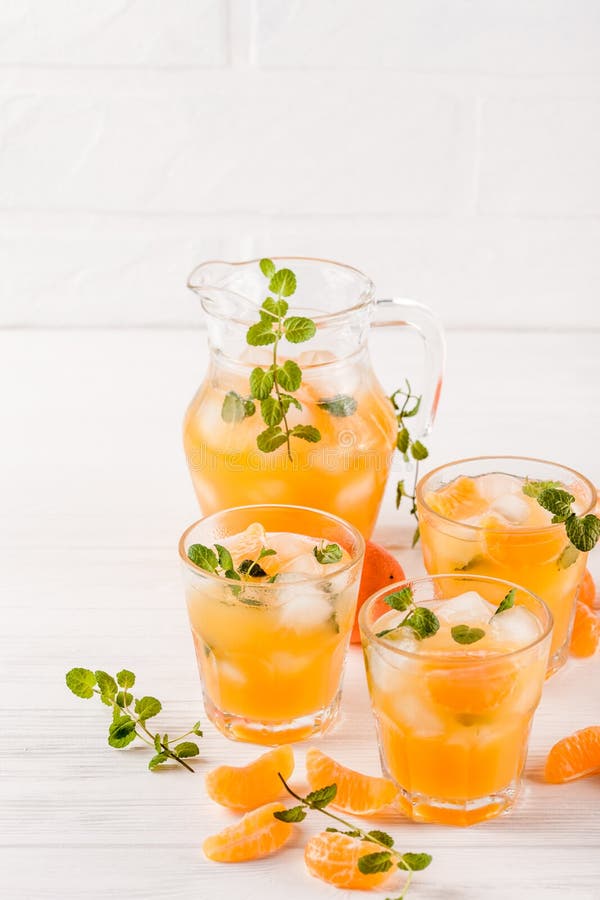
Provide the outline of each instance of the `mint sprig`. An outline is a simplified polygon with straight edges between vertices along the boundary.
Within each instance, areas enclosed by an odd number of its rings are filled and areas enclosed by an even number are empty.
[[[428,867],[432,860],[431,854],[424,853],[400,852],[395,846],[394,838],[389,834],[380,830],[365,831],[331,812],[326,808],[337,796],[337,785],[333,783],[310,793],[303,797],[292,790],[279,772],[278,776],[286,790],[300,804],[288,809],[274,812],[274,817],[281,821],[297,823],[305,820],[308,810],[315,810],[344,826],[344,828],[328,827],[326,831],[344,834],[381,846],[381,851],[372,852],[359,857],[357,861],[357,868],[364,874],[369,874],[388,871],[394,866],[409,873],[400,900],[406,897],[414,872]]]
[[[510,589],[496,609],[492,617],[492,619],[497,615],[513,607],[515,602],[516,588]]]
[[[410,513],[418,523],[413,535],[412,546],[414,547],[419,540],[420,534],[416,501],[416,486],[418,479],[419,462],[428,456],[428,450],[421,441],[412,439],[406,420],[416,416],[421,405],[422,395],[413,394],[409,380],[405,379],[405,388],[397,389],[389,398],[394,408],[398,426],[396,445],[404,460],[408,463],[411,455],[415,463],[415,472],[412,489],[412,494],[407,491],[404,480],[398,481],[396,489],[396,509],[400,507],[402,501],[405,497],[411,501]]]
[[[429,608],[415,605],[412,588],[408,585],[400,590],[392,593],[384,598],[384,602],[392,608],[398,611],[409,611],[405,618],[396,626],[376,633],[376,637],[384,637],[395,632],[402,627],[410,627],[418,640],[422,640],[435,634],[439,630],[440,624],[436,615]]]
[[[260,564],[260,560],[276,554],[275,549],[263,547],[255,559],[250,558],[242,560],[236,570],[230,551],[221,544],[214,544],[214,550],[202,544],[191,544],[187,551],[187,555],[191,562],[200,568],[212,574],[226,578],[241,581],[251,579],[263,578],[268,575]]]
[[[600,518],[592,514],[578,516],[572,509],[575,497],[556,482],[526,481],[522,489],[526,495],[535,498],[540,506],[552,513],[552,523],[564,523],[567,536],[575,549],[581,552],[588,552],[592,550],[600,538]],[[565,548],[559,559],[559,567],[566,568],[575,561],[572,553],[566,558],[565,553],[568,548]]]
[[[332,564],[341,561],[343,557],[343,552],[341,547],[336,543],[325,544],[323,541],[320,546],[315,546],[313,549],[314,556],[320,564]]]
[[[102,670],[95,671],[78,667],[70,670],[66,675],[66,686],[77,696],[84,699],[91,699],[96,693],[103,703],[113,709],[112,721],[109,726],[108,743],[112,748],[123,749],[137,738],[154,749],[155,753],[147,765],[151,771],[168,761],[176,762],[191,772],[195,771],[183,759],[198,756],[200,752],[197,743],[182,740],[191,735],[202,736],[200,722],[196,722],[187,732],[175,738],[169,738],[168,734],[152,733],[147,726],[147,721],[160,713],[162,709],[161,701],[151,696],[144,696],[137,699],[127,690],[135,685],[135,674],[129,670],[122,670],[114,677]]]

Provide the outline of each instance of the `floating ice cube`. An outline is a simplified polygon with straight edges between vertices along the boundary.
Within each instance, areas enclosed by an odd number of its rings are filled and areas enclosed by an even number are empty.
[[[300,553],[283,563],[280,568],[277,580],[280,581],[283,575],[289,575],[316,576],[323,575],[323,567],[317,560],[313,551]]]
[[[396,712],[396,720],[398,724],[407,728],[417,736],[426,737],[442,734],[445,729],[444,721],[437,715],[425,698],[418,693],[404,685],[404,690],[394,698],[394,708]]]
[[[326,594],[316,586],[309,584],[284,584],[279,590],[279,620],[283,627],[297,631],[310,630],[324,623],[331,618],[334,610]]]
[[[505,494],[494,500],[490,507],[490,513],[494,515],[499,516],[509,524],[514,525],[526,524],[530,514],[530,506],[526,497],[522,494]]]
[[[451,625],[478,623],[489,620],[493,615],[496,608],[490,604],[475,591],[468,591],[443,602],[437,610],[436,615]]]
[[[477,477],[476,482],[478,488],[482,496],[487,500],[491,502],[499,498],[508,494],[517,494],[522,493],[522,489],[523,483],[522,479],[516,476],[498,472],[491,472]]]
[[[494,615],[491,623],[492,635],[495,640],[512,646],[516,649],[534,642],[542,632],[537,617],[523,606],[516,606]]]

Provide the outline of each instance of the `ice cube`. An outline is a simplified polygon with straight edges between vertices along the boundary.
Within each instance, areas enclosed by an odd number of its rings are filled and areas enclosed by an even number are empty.
[[[493,616],[491,624],[492,636],[496,641],[510,645],[516,649],[534,642],[541,635],[541,628],[537,617],[523,606],[515,606]]]
[[[530,510],[530,506],[526,497],[522,495],[512,493],[503,495],[494,500],[490,507],[490,513],[504,519],[508,524],[515,525],[525,524],[529,518]]]
[[[309,584],[297,584],[291,583],[287,585],[283,584],[278,593],[279,604],[278,608],[280,622],[283,627],[299,632],[315,628],[323,624],[332,617],[334,610],[326,594],[316,586]]]
[[[428,737],[443,734],[445,729],[444,721],[437,715],[425,698],[418,693],[404,685],[404,690],[394,698],[394,705],[397,723],[413,732],[415,736]]]
[[[404,690],[406,677],[414,670],[415,664],[413,660],[394,651],[381,646],[370,645],[368,649],[368,656],[370,676],[380,691],[387,693],[395,694]],[[418,649],[418,642],[409,628],[401,631],[410,632],[409,638],[403,636],[398,639],[398,646],[406,650],[413,650]]]
[[[280,568],[277,580],[280,581],[283,575],[287,575],[316,576],[323,575],[323,567],[317,560],[313,551],[300,553],[283,563]]]
[[[468,591],[443,602],[437,610],[436,616],[451,625],[478,623],[489,620],[494,614],[496,608],[490,604],[475,591]]]
[[[523,480],[519,477],[499,472],[491,472],[477,477],[477,486],[482,496],[490,502],[508,494],[517,494],[522,493]]]

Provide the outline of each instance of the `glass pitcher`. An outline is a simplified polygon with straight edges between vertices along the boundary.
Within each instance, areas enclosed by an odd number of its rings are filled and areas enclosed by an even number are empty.
[[[414,302],[396,299],[375,300],[373,282],[354,267],[326,260],[290,257],[232,263],[211,260],[196,267],[187,284],[200,297],[207,319],[210,356],[207,374],[188,408],[184,423],[184,447],[198,501],[204,515],[244,504],[281,503],[323,509],[351,522],[368,538],[374,528],[395,449],[398,429],[395,411],[372,369],[368,346],[370,327],[414,327],[424,339],[425,379],[422,388],[422,436],[429,432],[435,415],[442,380],[444,345],[441,327],[429,309]]]

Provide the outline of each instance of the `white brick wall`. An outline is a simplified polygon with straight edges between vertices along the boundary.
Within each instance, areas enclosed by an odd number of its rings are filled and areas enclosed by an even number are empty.
[[[594,0],[157,0],[5,0],[0,6],[0,325],[199,324],[199,310],[183,286],[189,269],[203,258],[305,253],[341,259],[365,269],[384,293],[411,295],[435,307],[448,326],[600,327],[600,2]]]

